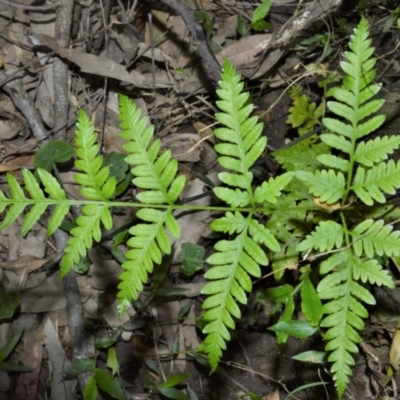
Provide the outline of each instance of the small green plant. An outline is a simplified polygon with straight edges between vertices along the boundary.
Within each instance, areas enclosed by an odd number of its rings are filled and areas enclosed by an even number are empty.
[[[251,22],[249,26],[247,26],[244,20],[239,13],[237,16],[238,33],[242,36],[246,34],[251,29],[258,31],[264,31],[271,28],[271,24],[265,20],[270,10],[272,4],[272,0],[265,0],[258,6],[257,6],[253,13]]]
[[[323,115],[324,111],[324,106],[322,103],[317,107],[315,102],[310,103],[309,99],[303,92],[301,87],[296,85],[291,88],[290,92],[290,96],[292,100],[293,105],[289,110],[289,116],[286,122],[292,125],[293,128],[297,128],[300,136],[306,133],[314,128],[314,126],[318,124]]]
[[[226,204],[220,207],[196,207],[189,204],[177,204],[186,182],[184,176],[178,174],[178,164],[169,150],[161,151],[160,139],[153,139],[153,129],[140,114],[140,110],[125,96],[120,96],[121,137],[128,140],[124,147],[129,154],[124,160],[130,165],[133,185],[140,190],[132,204],[116,200],[117,179],[110,174],[110,167],[104,165],[92,124],[84,111],[79,112],[75,142],[77,159],[75,165],[79,172],[74,176],[84,200],[71,200],[54,177],[45,169],[37,167],[36,176],[27,170],[22,171],[23,188],[13,175],[8,174],[9,197],[0,191],[0,211],[7,210],[0,228],[8,227],[30,206],[22,222],[21,234],[26,234],[49,206],[54,206],[47,233],[51,234],[59,227],[73,205],[82,205],[82,215],[76,219],[61,265],[61,277],[70,271],[96,242],[100,241],[102,228],[113,229],[112,207],[137,207],[137,221],[129,230],[128,247],[118,288],[119,312],[123,313],[138,297],[154,268],[172,248],[167,232],[178,238],[181,230],[173,211],[213,209],[222,214],[211,223],[211,229],[223,238],[215,244],[215,252],[206,260],[211,267],[204,275],[209,280],[202,291],[206,296],[203,315],[205,339],[199,350],[207,354],[212,372],[217,368],[236,321],[241,315],[240,305],[247,304],[247,293],[252,291],[252,277],[261,277],[261,266],[271,265],[276,279],[282,278],[285,270],[300,267],[301,276],[297,288],[285,284],[260,295],[285,306],[285,312],[275,329],[282,344],[290,333],[301,337],[299,331],[310,333],[322,328],[334,380],[340,397],[345,391],[354,362],[351,354],[356,352],[367,311],[363,303],[374,305],[375,301],[369,289],[370,285],[395,286],[384,266],[386,258],[400,255],[400,235],[387,220],[394,218],[395,210],[386,200],[385,194],[392,195],[400,185],[400,162],[385,161],[400,145],[400,136],[386,136],[364,141],[366,136],[380,127],[384,120],[383,115],[375,115],[384,101],[374,98],[381,87],[374,82],[375,74],[373,52],[366,22],[363,18],[355,30],[341,66],[344,73],[342,86],[331,88],[327,95],[335,99],[326,103],[333,116],[322,119],[327,131],[317,139],[309,138],[290,148],[276,153],[275,157],[287,171],[260,184],[254,179],[251,168],[266,149],[266,137],[262,135],[262,126],[252,114],[253,107],[236,71],[229,61],[225,61],[220,83],[217,119],[221,125],[216,131],[218,161],[226,170],[219,175],[222,185],[214,189],[214,194]],[[300,289],[301,308],[308,321],[291,321],[295,308],[295,294]],[[198,270],[198,262],[186,267],[190,273]],[[100,384],[95,376],[91,385]]]

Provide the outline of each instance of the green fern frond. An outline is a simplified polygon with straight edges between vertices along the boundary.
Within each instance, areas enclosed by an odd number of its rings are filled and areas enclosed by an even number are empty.
[[[7,180],[10,190],[11,197],[9,199],[0,191],[0,210],[3,211],[8,206],[10,206],[0,226],[1,230],[11,225],[23,212],[27,206],[31,206],[31,208],[24,218],[22,224],[20,234],[24,235],[30,231],[33,226],[48,207],[57,204],[48,224],[48,235],[52,234],[60,225],[64,217],[68,212],[71,204],[66,197],[65,193],[61,188],[58,182],[46,171],[39,169],[37,171],[46,191],[50,195],[50,199],[46,197],[35,177],[29,170],[22,170],[22,176],[26,191],[30,198],[26,197],[22,188],[14,176],[7,174]]]
[[[293,128],[298,128],[300,136],[311,130],[320,120],[324,112],[324,106],[325,105],[321,104],[317,107],[315,102],[311,103],[308,97],[303,94],[301,87],[297,85],[292,87],[290,91],[290,96],[293,101],[293,105],[289,109],[289,116],[285,122],[291,124]]]
[[[250,292],[252,288],[250,276],[257,277],[261,275],[260,265],[268,265],[268,259],[262,246],[266,246],[273,251],[280,251],[280,245],[270,230],[253,218],[252,211],[245,217],[239,212],[228,212],[211,224],[211,230],[228,233],[234,237],[230,240],[221,240],[215,244],[215,253],[207,260],[213,267],[204,274],[209,281],[201,291],[208,296],[203,305],[204,319],[207,323],[203,331],[207,335],[200,349],[208,355],[212,371],[216,369],[230,335],[228,329],[234,329],[235,323],[234,318],[239,318],[241,314],[237,303],[246,304],[247,300],[246,292]],[[248,104],[249,93],[242,93],[243,85],[230,62],[226,61],[222,72],[220,88],[217,92],[221,100],[216,103],[223,112],[216,114],[217,119],[224,127],[216,129],[215,133],[220,142],[214,147],[219,154],[218,160],[221,165],[234,172],[219,173],[220,181],[234,188],[214,188],[214,194],[233,207],[255,206],[256,204],[275,203],[286,185],[290,182],[294,174],[288,173],[264,183],[254,191],[252,185],[253,175],[250,170],[255,161],[261,156],[266,144],[266,137],[261,137],[262,127],[255,117],[249,117],[253,106]]]
[[[5,198],[3,204],[11,205],[6,214],[1,225],[0,224],[0,229],[4,229],[12,224],[24,210],[27,205],[31,203],[25,196],[21,187],[15,177],[10,174],[7,174],[7,180],[10,191],[10,199]]]
[[[101,238],[101,222],[106,230],[112,229],[112,219],[109,207],[108,201],[114,194],[116,185],[116,181],[114,177],[109,177],[109,167],[102,167],[103,161],[103,157],[98,154],[99,150],[99,146],[96,142],[96,135],[94,132],[94,127],[86,113],[80,109],[78,118],[75,142],[77,147],[76,152],[78,158],[75,162],[75,166],[81,172],[74,174],[74,180],[81,185],[80,192],[82,196],[89,200],[106,202],[106,204],[95,204],[85,205],[82,209],[82,215],[77,218],[76,222],[77,226],[71,230],[71,236],[68,241],[64,256],[60,264],[61,269],[60,272],[62,277],[66,275],[79,261],[93,245],[93,240],[99,242]]]
[[[329,251],[335,248],[340,248],[342,245],[344,237],[344,232],[343,227],[339,224],[333,221],[321,221],[314,231],[309,235],[307,235],[306,239],[299,244],[297,248],[299,252],[315,249],[321,252]]]
[[[316,197],[320,198],[320,201],[329,204],[333,204],[343,197],[345,193],[345,178],[342,172],[335,173],[333,170],[320,170],[313,173],[306,171],[297,171],[296,176],[305,183],[311,193]]]
[[[383,270],[382,266],[374,259],[364,260],[355,257],[353,265],[353,277],[355,280],[359,280],[364,283],[368,282],[371,284],[381,286],[386,286],[390,288],[395,288],[395,285],[392,279],[387,270]]]
[[[223,187],[214,187],[214,193],[217,197],[225,202],[235,208],[244,207],[248,205],[251,199],[248,192],[242,190],[236,189],[234,190],[229,188]]]
[[[380,256],[385,255],[389,257],[393,255],[397,257],[400,253],[400,231],[393,231],[393,225],[384,225],[384,220],[373,221],[369,219],[364,221],[355,227],[351,232],[354,239],[353,247],[357,256],[365,255],[369,258],[373,258],[375,253]]]
[[[259,204],[264,203],[269,203],[273,204],[277,203],[278,198],[281,197],[283,189],[290,183],[294,175],[294,172],[287,172],[275,178],[271,178],[267,181],[264,181],[261,186],[256,188],[254,194],[254,199],[255,203]]]
[[[215,145],[215,150],[220,154],[218,161],[222,166],[237,173],[227,172],[220,173],[219,177],[222,182],[228,185],[244,189],[248,192],[250,202],[252,195],[252,189],[251,187],[253,176],[249,169],[261,155],[265,148],[266,144],[266,137],[261,135],[263,127],[261,123],[257,123],[257,116],[250,117],[253,108],[253,104],[248,104],[249,93],[242,92],[243,84],[240,80],[240,76],[229,62],[225,62],[221,76],[220,89],[216,91],[221,100],[217,101],[217,105],[222,112],[216,113],[216,118],[224,127],[216,129],[214,132],[216,136],[222,142]],[[229,199],[222,199],[230,204]],[[218,196],[219,190],[214,193]]]
[[[310,137],[299,142],[293,146],[279,150],[273,153],[272,154],[276,161],[288,171],[297,171],[301,170],[313,172],[320,168],[321,166],[316,157],[321,154],[325,154],[330,148],[321,142],[315,143],[315,137]]]
[[[230,340],[230,335],[228,329],[235,329],[235,323],[233,318],[240,318],[240,310],[236,302],[247,304],[247,297],[244,291],[251,292],[252,286],[249,275],[260,278],[261,272],[259,265],[266,265],[268,262],[264,250],[248,235],[250,219],[246,218],[243,229],[234,240],[219,241],[215,246],[216,253],[209,257],[208,262],[214,266],[206,272],[205,277],[210,280],[203,289],[202,293],[208,295],[202,306],[205,311],[203,318],[208,322],[203,331],[207,336],[203,343],[201,348],[208,356],[212,371],[216,369],[222,354],[222,350],[226,349],[226,342]]]
[[[71,230],[71,236],[68,240],[64,255],[60,264],[61,269],[60,272],[62,277],[66,275],[79,261],[83,257],[86,255],[87,251],[93,247],[93,240],[97,242],[101,241],[101,230],[100,223],[101,221],[106,229],[112,229],[112,220],[108,205],[102,205],[92,204],[90,205],[85,205],[82,209],[82,216],[78,217],[76,221],[77,226]]]
[[[389,154],[393,154],[394,150],[397,150],[400,146],[400,135],[395,135],[391,136],[377,137],[375,139],[364,142],[360,142],[357,147],[355,154],[355,161],[367,167],[371,167],[375,164],[387,159]]]
[[[75,162],[76,168],[83,173],[74,174],[74,180],[83,187],[79,190],[82,196],[89,200],[100,200],[108,201],[114,194],[116,186],[116,182],[115,177],[109,177],[109,166],[102,167],[103,162],[103,158],[99,153],[100,144],[96,144],[97,136],[94,132],[94,127],[86,113],[81,109],[79,111],[75,141],[76,147],[76,153],[78,158]]]
[[[354,281],[352,275],[351,252],[347,250],[342,252],[342,256],[347,255],[343,269],[326,276],[320,283],[317,288],[320,299],[325,300],[332,300],[323,305],[323,311],[326,316],[321,323],[321,327],[328,328],[324,337],[327,343],[325,349],[331,352],[329,356],[328,361],[332,363],[331,370],[340,397],[344,392],[352,372],[350,368],[354,364],[354,360],[350,353],[358,353],[357,345],[361,340],[357,330],[361,330],[365,327],[362,318],[368,317],[368,312],[357,298],[362,297],[364,302],[371,304],[376,303],[373,297],[367,290],[363,288]]]
[[[121,274],[118,294],[119,304],[119,312],[123,313],[130,305],[131,301],[137,299],[138,293],[143,289],[143,285],[147,280],[148,274],[152,272],[154,263],[161,263],[162,253],[169,254],[171,250],[170,241],[165,231],[166,227],[174,237],[180,237],[180,228],[172,212],[174,203],[179,197],[185,185],[185,179],[183,175],[176,176],[178,171],[178,164],[176,159],[171,159],[171,151],[167,150],[161,153],[161,143],[159,139],[152,142],[153,136],[153,126],[147,127],[147,119],[141,117],[141,111],[127,96],[120,96],[120,103],[121,137],[129,141],[123,146],[130,154],[125,159],[128,164],[132,165],[131,173],[135,176],[132,181],[138,188],[144,189],[135,196],[141,202],[146,204],[169,205],[165,210],[158,210],[147,208],[139,210],[137,214],[138,218],[147,223],[133,226],[129,231],[131,237],[127,243],[131,249],[126,254],[127,261],[121,264],[125,271]]]
[[[353,202],[361,201],[368,206],[373,206],[375,202],[386,203],[385,194],[394,194],[396,189],[400,187],[400,164],[393,161],[382,162],[400,146],[400,137],[385,137],[367,141],[359,140],[380,127],[385,119],[385,115],[375,115],[382,105],[384,100],[374,98],[382,86],[374,83],[376,59],[372,57],[373,51],[366,20],[362,18],[349,42],[350,51],[345,52],[346,60],[340,63],[345,74],[342,87],[333,87],[327,94],[335,99],[326,103],[333,116],[322,120],[329,132],[320,136],[322,143],[336,150],[334,155],[331,151],[317,156],[318,162],[325,168],[314,172],[308,170],[298,171],[296,175],[319,201],[329,204],[340,202],[342,207],[337,209],[337,216],[333,214],[319,224],[297,247],[298,251],[318,250],[320,252],[335,251],[321,263],[319,271],[324,277],[317,287],[319,299],[328,301],[323,307],[324,317],[320,326],[327,329],[325,334],[326,350],[330,352],[329,360],[332,364],[331,370],[340,398],[344,392],[351,376],[351,366],[355,364],[351,353],[358,352],[357,345],[361,340],[358,332],[364,328],[363,318],[368,316],[367,309],[360,303],[375,304],[373,296],[362,284],[368,283],[393,287],[393,283],[389,275],[378,262],[378,256],[400,255],[400,232],[394,231],[392,225],[385,225],[383,220],[368,219],[354,226],[354,220],[350,219],[346,207],[350,193]]]
[[[385,203],[386,199],[384,193],[392,195],[396,193],[396,189],[400,188],[400,161],[396,163],[392,160],[386,163],[381,163],[365,171],[364,167],[358,167],[352,188],[362,201],[367,205],[372,205],[374,200],[380,203]]]
[[[38,168],[37,171],[39,177],[45,189],[45,192],[49,194],[50,198],[56,201],[57,205],[52,211],[51,217],[48,223],[47,233],[50,237],[58,228],[69,211],[70,205],[68,200],[64,191],[61,187],[59,183],[50,173],[45,170]]]
[[[339,270],[328,275],[321,281],[317,288],[320,298],[329,302],[323,305],[323,310],[326,316],[321,323],[321,327],[329,328],[325,334],[326,350],[331,351],[328,361],[332,363],[331,371],[336,384],[339,395],[343,395],[351,375],[351,366],[355,364],[351,353],[359,352],[356,346],[361,340],[357,331],[364,330],[363,319],[368,317],[368,312],[360,301],[371,305],[376,304],[371,292],[355,281],[360,279],[364,282],[368,282],[379,285],[383,285],[393,288],[394,284],[387,272],[382,270],[375,260],[361,261],[358,256],[353,253],[350,248],[339,253],[336,253],[323,263],[325,272],[338,268]]]

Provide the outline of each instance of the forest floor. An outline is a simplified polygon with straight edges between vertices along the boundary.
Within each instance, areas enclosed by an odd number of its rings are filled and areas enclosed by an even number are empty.
[[[118,135],[118,95],[122,93],[132,98],[155,127],[155,134],[179,161],[180,169],[192,182],[185,191],[186,198],[202,194],[212,176],[216,154],[213,148],[216,105],[216,83],[224,57],[228,58],[242,76],[255,104],[254,112],[263,123],[269,151],[277,151],[299,135],[288,122],[291,89],[297,84],[312,102],[322,103],[323,91],[317,84],[324,78],[315,71],[337,72],[350,36],[363,13],[370,26],[378,71],[376,80],[386,87],[394,88],[387,101],[388,122],[379,130],[378,135],[400,132],[400,79],[400,11],[395,0],[274,0],[261,25],[254,24],[253,12],[261,1],[197,0],[128,1],[124,0],[74,1],[70,0],[42,1],[19,0],[19,4],[0,0],[0,173],[9,172],[20,178],[21,168],[34,169],[35,155],[43,145],[54,139],[73,142],[78,108],[84,109],[95,123],[103,154],[116,164],[120,161],[117,153],[124,154],[123,141]],[[191,276],[181,275],[178,257],[168,258],[156,272],[163,276],[160,292],[152,292],[152,277],[136,305],[120,318],[117,311],[116,290],[122,269],[117,257],[124,245],[107,238],[88,252],[87,259],[79,265],[79,272],[62,282],[58,272],[60,245],[53,237],[47,237],[46,214],[26,236],[18,235],[22,219],[0,232],[0,270],[2,274],[0,292],[0,399],[30,400],[39,399],[66,400],[80,398],[78,382],[85,382],[84,374],[63,374],[73,358],[93,359],[99,370],[115,372],[115,378],[128,399],[260,399],[267,400],[302,399],[336,399],[335,387],[326,364],[298,362],[291,357],[303,352],[325,350],[320,333],[305,340],[289,338],[285,345],[278,345],[275,333],[268,329],[280,317],[275,305],[259,302],[259,294],[277,284],[272,276],[256,281],[218,370],[210,376],[209,369],[195,352],[204,337],[196,323],[200,317],[205,266]],[[373,291],[379,304],[371,309],[345,399],[399,399],[400,375],[385,379],[396,338],[395,332],[399,317],[400,291],[379,289]],[[209,256],[215,243],[208,228],[212,212],[201,212],[186,219],[181,227],[183,241],[199,244]],[[59,164],[59,176],[69,194],[77,199],[80,195],[72,177],[71,162]],[[277,164],[267,155],[259,165],[259,179],[275,175]],[[123,226],[134,219],[127,211],[117,211],[114,217],[115,226]],[[182,377],[188,374],[183,382],[172,385],[176,390],[163,390],[162,383],[174,376]],[[299,272],[295,268],[286,272],[279,284],[295,282]],[[74,347],[75,333],[84,329],[89,344],[81,343]],[[73,320],[82,304],[84,319]],[[7,194],[6,180],[1,178],[0,189]],[[80,298],[69,296],[79,287]],[[123,196],[128,199],[133,194],[130,187]],[[65,147],[55,147],[54,153],[65,151]],[[178,255],[182,246],[180,242],[174,248]],[[102,390],[101,398],[113,398]],[[19,371],[21,365],[30,368],[27,372]]]

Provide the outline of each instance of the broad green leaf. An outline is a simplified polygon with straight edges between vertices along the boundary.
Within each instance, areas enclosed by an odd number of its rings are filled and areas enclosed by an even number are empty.
[[[181,391],[175,388],[170,387],[166,388],[162,387],[158,387],[158,391],[164,396],[171,399],[178,400],[189,400],[189,398]]]
[[[120,366],[117,356],[115,347],[110,347],[108,350],[107,358],[107,362],[106,364],[107,368],[111,369],[113,375],[115,376],[119,370]]]
[[[24,331],[25,330],[20,330],[10,339],[7,342],[0,350],[0,362],[2,362],[9,356],[16,346],[20,339]]]
[[[190,377],[190,374],[188,373],[184,373],[186,374],[178,374],[173,376],[165,381],[165,382],[158,386],[158,390],[160,388],[167,388],[174,387],[182,383],[182,382]]]
[[[94,362],[92,359],[88,358],[83,358],[81,359],[76,359],[72,361],[70,365],[63,370],[63,373],[66,374],[71,375],[75,375],[94,370]]]
[[[317,326],[321,319],[323,314],[321,301],[312,283],[307,275],[305,275],[303,283],[301,287],[301,307],[304,314],[312,326]]]
[[[192,243],[186,242],[182,246],[181,252],[178,256],[178,259],[183,263],[180,267],[180,272],[187,276],[191,276],[198,271],[202,270],[204,262],[205,251],[204,247]]]
[[[46,144],[35,154],[34,159],[35,167],[43,169],[47,171],[52,171],[52,163],[61,163],[66,162],[70,160],[74,154],[74,149],[71,145],[66,142],[62,140],[52,140]]]
[[[307,351],[296,355],[291,358],[298,361],[307,362],[318,364],[322,364],[327,362],[328,357],[328,353],[323,351],[319,351],[311,350],[312,351]]]
[[[83,396],[84,400],[97,400],[98,398],[98,390],[97,388],[95,376],[91,376],[88,381],[86,386],[83,391]]]
[[[277,332],[283,333],[290,336],[293,336],[300,339],[304,339],[314,334],[317,330],[315,327],[311,326],[310,322],[306,321],[281,321],[270,327],[267,329]]]
[[[95,369],[94,376],[97,386],[102,390],[114,398],[118,400],[125,400],[127,399],[120,385],[114,377],[108,372],[101,369]]]
[[[256,7],[253,13],[252,18],[252,23],[262,20],[267,16],[270,10],[272,4],[272,0],[265,0],[257,7]]]

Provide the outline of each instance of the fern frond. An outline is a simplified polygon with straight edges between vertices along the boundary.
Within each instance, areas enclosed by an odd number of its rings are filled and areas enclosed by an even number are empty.
[[[53,200],[56,200],[57,205],[52,211],[51,217],[48,223],[47,233],[50,237],[58,228],[61,224],[64,218],[69,211],[70,205],[68,200],[64,191],[61,187],[59,183],[50,173],[45,170],[38,168],[37,171],[39,177],[46,191]]]
[[[76,152],[78,158],[75,162],[75,165],[80,172],[74,175],[74,180],[83,187],[80,190],[81,195],[89,200],[108,202],[108,201],[114,194],[116,185],[116,181],[114,177],[109,177],[109,167],[102,167],[103,161],[103,157],[98,154],[100,145],[96,144],[96,135],[94,132],[94,127],[86,113],[80,109],[78,118],[75,143],[77,147]],[[62,277],[66,275],[79,261],[93,245],[93,240],[99,242],[101,238],[100,222],[108,230],[112,228],[112,219],[109,208],[110,204],[91,204],[85,205],[82,209],[82,216],[78,217],[76,221],[77,226],[71,230],[71,236],[68,241],[64,256],[60,264],[61,269],[60,272]],[[59,213],[64,210],[58,210]]]
[[[172,214],[172,207],[180,195],[185,185],[185,175],[176,176],[178,171],[178,164],[176,159],[171,159],[171,150],[166,150],[160,154],[161,143],[159,139],[152,142],[154,128],[152,126],[146,127],[147,119],[141,117],[141,111],[127,96],[120,96],[120,117],[122,130],[119,136],[129,141],[123,146],[130,154],[125,159],[128,164],[132,165],[131,172],[134,177],[132,181],[137,187],[143,189],[136,197],[140,202],[148,204],[169,205],[165,210],[158,210],[147,208],[139,210],[137,214],[138,218],[147,223],[136,225],[129,230],[131,237],[128,241],[130,249],[126,254],[126,261],[122,265],[125,271],[121,274],[118,294],[119,304],[119,312],[123,313],[130,305],[131,301],[136,299],[155,263],[161,263],[162,253],[169,254],[171,250],[171,243],[165,231],[166,227],[174,237],[180,237],[180,228],[175,218]]]
[[[340,253],[342,258],[348,258],[344,260],[343,269],[326,276],[320,283],[317,288],[318,293],[320,298],[326,300],[332,300],[323,305],[323,311],[326,316],[321,323],[321,326],[329,329],[325,332],[326,350],[331,352],[329,356],[328,361],[332,363],[331,371],[333,375],[339,395],[342,396],[349,381],[349,377],[352,373],[350,367],[355,364],[351,353],[358,353],[357,345],[361,340],[357,330],[361,330],[365,327],[362,319],[367,317],[368,313],[365,307],[359,302],[358,298],[362,297],[362,301],[372,304],[376,303],[373,296],[365,289],[358,284],[353,280],[352,267],[352,256],[350,250],[346,250]]]
[[[400,161],[396,163],[392,160],[386,163],[381,163],[371,168],[365,172],[364,167],[358,167],[352,188],[364,203],[368,205],[372,205],[374,200],[380,203],[385,203],[386,199],[383,193],[390,194],[396,194],[396,189],[400,188]]]
[[[392,279],[387,270],[383,270],[381,265],[379,265],[378,261],[374,259],[370,259],[365,261],[355,257],[353,265],[353,278],[356,280],[360,280],[364,283],[368,282],[371,284],[375,284],[379,286],[386,286],[390,288],[395,288],[395,285]]]
[[[201,291],[208,296],[203,304],[204,318],[207,323],[202,331],[207,335],[200,349],[208,355],[212,371],[216,369],[230,335],[228,329],[234,329],[235,325],[234,318],[239,318],[241,314],[237,303],[247,304],[246,292],[251,291],[252,287],[250,276],[260,277],[260,265],[267,265],[268,259],[262,246],[266,246],[273,251],[280,251],[280,245],[270,230],[253,218],[252,211],[246,217],[238,212],[227,212],[224,217],[216,220],[210,225],[212,230],[228,233],[235,236],[230,240],[221,240],[215,244],[215,253],[207,260],[213,267],[204,275],[209,281]],[[234,188],[215,188],[214,192],[218,197],[234,207],[270,203],[275,203],[286,185],[290,182],[294,174],[288,173],[276,179],[271,179],[253,192],[252,183],[253,177],[250,168],[261,155],[266,144],[266,137],[261,137],[262,127],[255,117],[250,117],[253,105],[246,105],[250,94],[242,93],[243,85],[230,62],[225,60],[220,88],[217,92],[221,100],[216,103],[223,112],[216,114],[217,120],[225,126],[215,130],[215,134],[222,141],[214,147],[220,155],[217,162],[234,172],[224,172],[218,175],[222,182]]]
[[[61,277],[65,276],[79,261],[83,257],[86,255],[87,251],[93,247],[93,240],[97,242],[101,241],[101,231],[100,222],[102,222],[106,229],[111,229],[112,225],[112,220],[108,205],[90,204],[92,205],[85,205],[82,209],[82,216],[78,217],[76,221],[77,226],[71,230],[71,237],[69,238],[65,252],[60,264],[61,269],[60,271]]]
[[[257,116],[250,117],[254,105],[248,103],[249,97],[249,93],[242,92],[243,84],[231,63],[225,62],[221,76],[220,87],[216,92],[221,100],[217,101],[217,105],[222,112],[216,113],[216,118],[224,127],[219,128],[214,131],[216,137],[222,141],[215,146],[215,150],[220,154],[218,161],[222,166],[235,172],[237,174],[227,173],[220,173],[219,177],[222,182],[228,185],[244,189],[251,195],[251,185],[253,176],[249,169],[261,155],[265,148],[266,144],[266,136],[261,136],[263,125],[257,122]],[[216,194],[218,197],[218,190]]]
[[[264,181],[261,186],[256,188],[254,194],[254,199],[257,204],[268,202],[274,204],[277,202],[277,198],[281,196],[283,190],[291,181],[294,175],[294,172],[287,172],[275,178],[271,178],[267,181]]]
[[[309,235],[296,247],[299,252],[315,249],[321,252],[328,251],[332,250],[334,247],[339,248],[342,246],[344,236],[344,232],[343,227],[339,224],[333,221],[321,221],[314,231]]]
[[[74,180],[83,187],[79,190],[82,196],[89,200],[103,200],[108,201],[114,194],[116,186],[116,182],[115,177],[109,177],[109,167],[102,167],[103,162],[103,158],[99,153],[100,144],[96,144],[97,136],[94,132],[94,127],[86,113],[81,109],[79,111],[75,141],[76,147],[76,153],[78,158],[75,162],[75,167],[83,173],[74,174]]]
[[[326,153],[330,149],[322,142],[314,143],[315,139],[311,137],[303,140],[291,147],[279,150],[272,154],[276,161],[288,171],[296,171],[303,170],[312,172],[320,168],[320,164],[317,160],[317,155]]]
[[[0,196],[0,210],[3,211],[8,206],[10,206],[0,226],[1,230],[11,225],[23,212],[27,206],[31,206],[31,208],[24,218],[22,224],[20,234],[24,235],[30,231],[33,226],[48,207],[57,204],[48,225],[48,234],[52,234],[60,225],[64,217],[68,212],[71,205],[64,192],[56,180],[46,171],[39,169],[37,171],[46,191],[50,195],[50,199],[46,197],[35,177],[29,170],[22,170],[23,181],[27,193],[30,197],[26,197],[22,188],[18,182],[11,174],[7,174],[7,179],[11,195],[8,199],[1,191]]]
[[[3,204],[10,205],[10,207],[7,212],[0,227],[0,229],[4,229],[12,224],[24,210],[27,205],[31,203],[25,196],[21,187],[15,177],[8,173],[6,176],[8,184],[10,191],[10,199],[5,198]]]
[[[393,255],[398,256],[400,253],[400,231],[393,231],[393,225],[384,225],[384,220],[375,221],[370,219],[362,222],[354,228],[351,232],[354,239],[353,247],[356,255],[360,256],[365,254],[368,258],[372,259],[375,254],[381,256],[385,255],[389,257]]]
[[[367,167],[371,167],[375,164],[387,159],[389,154],[393,154],[394,150],[398,149],[400,146],[400,135],[391,135],[393,136],[376,137],[375,139],[364,142],[360,142],[357,146],[355,154],[355,161],[362,164]]]
[[[137,212],[139,218],[150,223],[146,224],[138,224],[129,229],[131,237],[126,244],[131,248],[125,255],[127,260],[122,266],[125,270],[120,276],[119,292],[117,296],[119,300],[119,308],[122,313],[130,305],[131,301],[137,299],[138,295],[143,289],[143,283],[147,282],[148,276],[153,270],[154,263],[160,264],[162,260],[162,253],[169,254],[171,250],[171,246],[170,241],[165,231],[165,225],[169,225],[168,218],[176,222],[170,211],[164,211],[149,209],[142,209]],[[170,229],[175,235],[179,234],[179,225],[177,225],[178,233],[175,228]],[[148,218],[146,214],[151,214],[151,218]]]
[[[236,302],[247,304],[247,297],[244,291],[251,292],[252,284],[249,275],[260,278],[261,272],[259,265],[266,265],[268,261],[266,256],[260,245],[249,236],[249,218],[247,218],[242,230],[234,240],[227,240],[219,241],[215,246],[216,253],[209,257],[208,262],[214,266],[206,272],[205,277],[210,280],[203,289],[202,293],[208,295],[202,306],[205,311],[203,318],[208,322],[203,331],[207,336],[202,345],[201,349],[207,353],[212,371],[216,369],[222,354],[222,350],[226,349],[226,342],[230,340],[230,335],[228,329],[235,329],[235,323],[233,318],[240,318],[240,310]]]
[[[345,178],[342,172],[335,173],[333,170],[319,170],[314,173],[306,171],[297,171],[296,176],[303,181],[313,195],[314,196],[319,198],[321,202],[325,202],[329,204],[332,204],[338,201],[345,193]]]

